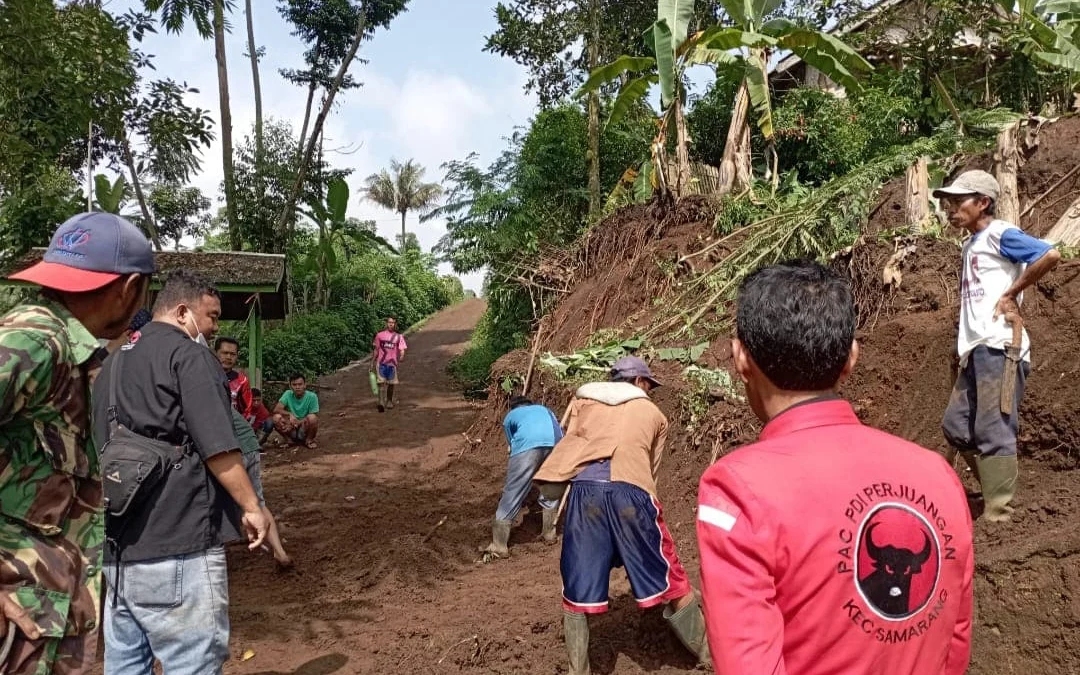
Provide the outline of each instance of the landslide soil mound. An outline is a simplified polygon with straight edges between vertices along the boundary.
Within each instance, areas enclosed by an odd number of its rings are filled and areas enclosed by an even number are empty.
[[[1072,521],[1080,500],[1077,470],[1080,459],[1080,363],[1075,354],[1080,328],[1080,261],[1067,261],[1026,295],[1023,314],[1033,341],[1032,370],[1022,408],[1020,436],[1021,473],[1015,522],[994,528],[979,520],[976,525],[977,569],[975,642],[971,672],[982,674],[1080,672],[1080,650],[1069,636],[1080,623],[1080,531]],[[852,402],[863,421],[942,452],[946,448],[939,426],[954,378],[960,249],[957,242],[922,238],[886,240],[870,235],[832,263],[850,277],[859,304],[862,359],[842,393]],[[587,242],[588,262],[574,291],[565,297],[545,323],[539,351],[563,353],[583,347],[601,329],[629,336],[659,316],[673,279],[687,271],[671,269],[681,255],[701,249],[712,237],[712,213],[704,201],[692,200],[667,211],[640,207],[622,212],[597,227]],[[659,478],[659,489],[676,544],[693,579],[698,568],[694,522],[695,493],[700,476],[717,455],[754,438],[760,425],[744,404],[722,398],[705,400],[681,378],[679,365],[656,361],[659,376],[668,384],[654,398],[674,426]],[[1065,120],[1042,130],[1038,147],[1027,159],[1020,181],[1022,206],[1039,197],[1076,163],[1074,139],[1080,135],[1080,120]],[[500,462],[505,452],[499,421],[506,410],[506,397],[498,384],[502,376],[526,372],[530,354],[522,350],[503,357],[493,369],[495,383],[487,406],[470,432],[479,442],[474,461]],[[656,620],[635,621],[602,639],[614,653],[632,653],[655,640]],[[530,395],[561,413],[573,390],[544,369],[536,370]],[[897,226],[887,190],[866,231],[877,232]],[[728,340],[721,335],[701,360],[710,367],[731,367]],[[1054,222],[1058,216],[1036,209],[1026,222]],[[888,263],[900,273],[900,281],[885,285],[882,272]],[[1057,197],[1069,202],[1069,180],[1056,190]],[[1071,145],[1066,153],[1057,141]]]

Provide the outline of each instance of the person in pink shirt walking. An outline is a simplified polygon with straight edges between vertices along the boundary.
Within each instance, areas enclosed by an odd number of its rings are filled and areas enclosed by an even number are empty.
[[[397,322],[393,316],[386,319],[386,328],[375,336],[373,343],[372,364],[372,371],[376,374],[379,391],[379,399],[378,408],[379,412],[394,408],[394,396],[396,386],[399,382],[398,377],[398,365],[404,358],[407,348],[407,344],[403,335],[397,332]]]

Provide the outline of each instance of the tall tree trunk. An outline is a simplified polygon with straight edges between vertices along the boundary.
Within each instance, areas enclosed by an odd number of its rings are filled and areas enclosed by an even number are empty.
[[[401,244],[400,244],[402,251],[404,250],[406,241],[406,219],[407,211],[403,210],[401,213],[401,231],[402,229],[401,238]]]
[[[334,99],[341,86],[348,69],[355,57],[364,36],[366,21],[366,14],[361,12],[357,22],[355,34],[346,57],[342,62],[329,89],[326,93],[321,110],[316,118],[311,136],[308,140],[302,157],[297,169],[297,174],[285,206],[279,215],[275,226],[276,230],[284,235],[288,219],[293,212],[298,198],[307,175],[308,168],[315,150],[316,141],[321,133],[326,119],[332,107]]]
[[[741,191],[749,186],[751,173],[750,156],[750,133],[748,119],[750,101],[747,83],[744,79],[737,93],[720,168],[720,195],[728,194],[736,190]]]
[[[301,159],[303,150],[307,140],[307,133],[310,121],[314,98],[318,86],[312,73],[309,85],[304,117],[298,142],[297,161]],[[317,39],[314,49],[317,54],[321,44]]]
[[[588,96],[588,134],[589,156],[589,221],[595,221],[599,216],[601,209],[600,162],[600,124],[599,115],[600,101],[598,91],[593,91]],[[589,7],[588,66],[590,73],[599,66],[600,23],[599,0],[590,0]]]
[[[675,106],[676,136],[677,187],[676,194],[680,196],[684,196],[689,193],[691,185],[691,170],[688,149],[689,142],[682,100],[677,94],[673,105]]]
[[[248,50],[251,65],[255,110],[255,164],[256,198],[258,206],[254,215],[261,223],[263,218],[268,218],[272,215],[265,212],[266,196],[264,175],[265,171],[264,160],[265,156],[264,143],[264,125],[258,48],[255,41],[253,21],[252,0],[245,0],[245,8]],[[266,237],[263,235],[258,237],[257,250],[261,252],[271,252],[272,243],[265,241]]]
[[[88,124],[87,151],[86,176],[87,202],[87,212],[93,211],[94,188],[93,181],[93,142],[94,138],[93,131],[93,121],[91,120]]]
[[[261,168],[264,156],[263,133],[263,115],[258,50],[255,42],[252,11],[252,0],[245,0],[245,7],[247,34],[248,50],[251,64],[255,111],[255,137],[257,174],[261,174]]]
[[[239,250],[243,247],[237,220],[233,163],[232,125],[226,53],[224,15],[224,0],[214,0],[213,13],[215,40],[215,53],[219,86],[219,99],[221,110],[221,130],[223,169],[223,179],[225,196],[227,225],[231,250]]]
[[[125,162],[131,177],[131,181],[147,232],[156,250],[161,251],[162,245],[155,221],[146,201],[129,140],[125,133],[122,143],[122,148]]]

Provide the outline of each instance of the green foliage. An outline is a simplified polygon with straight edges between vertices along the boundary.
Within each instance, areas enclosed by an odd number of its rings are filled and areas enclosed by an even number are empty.
[[[731,69],[721,69],[714,84],[702,95],[690,99],[691,106],[686,118],[691,140],[690,153],[693,160],[718,167],[721,165],[726,140],[731,121],[733,106],[742,75],[742,71],[735,72]]]
[[[181,239],[186,236],[198,237],[207,232],[210,225],[209,210],[211,206],[210,200],[196,187],[184,187],[175,183],[160,183],[152,186],[148,199],[149,206],[156,222],[159,234],[164,240],[173,240],[178,251]]]
[[[286,209],[289,194],[296,179],[296,156],[299,151],[298,140],[290,123],[270,118],[264,124],[263,138],[264,144],[262,162],[257,159],[254,135],[246,135],[235,151],[234,164],[235,202],[238,225],[245,247],[258,252],[281,253],[293,250],[292,241],[274,230],[275,218]],[[306,177],[299,201],[304,204],[321,199],[326,183],[335,178],[348,175],[347,171],[333,170],[321,159],[315,157]],[[292,216],[286,222],[288,233],[295,233],[300,213],[295,209]]]
[[[360,357],[369,350],[371,340],[375,333],[374,322],[364,325],[351,324],[341,311],[295,315],[281,327],[267,331],[264,349],[264,357],[266,365],[265,378],[286,381],[291,373],[300,371],[311,378],[337,369]]]
[[[868,89],[858,95],[842,98],[815,89],[796,89],[785,97],[775,113],[778,154],[782,171],[797,171],[800,179],[814,183],[820,183],[844,174],[877,157],[892,147],[913,140],[917,134],[918,103],[914,100],[891,95],[878,89]]]
[[[469,347],[451,369],[457,379],[473,389],[481,389],[491,364],[500,356],[523,345],[536,318],[526,289],[499,276],[498,271],[521,256],[539,254],[545,247],[568,247],[586,230],[588,210],[587,116],[577,104],[566,104],[539,112],[524,134],[515,134],[511,148],[486,170],[477,166],[475,156],[446,164],[447,204],[430,215],[447,219],[447,233],[435,249],[459,274],[487,268],[495,270],[487,280],[488,310]],[[637,166],[648,154],[649,142],[656,130],[650,112],[638,104],[629,114],[603,130],[601,137],[601,187],[604,192],[614,189],[627,166]]]
[[[76,214],[86,210],[86,203],[73,176],[67,170],[53,166],[44,166],[36,169],[30,180],[9,194],[0,195],[0,251],[16,256],[32,247],[46,244],[57,224]]]
[[[626,340],[616,341],[600,345],[587,347],[570,354],[556,356],[550,353],[542,355],[538,360],[539,364],[551,371],[560,379],[582,378],[589,379],[606,379],[612,367],[618,359],[628,355],[641,348],[643,343],[639,337]]]
[[[686,364],[692,364],[699,360],[711,344],[707,341],[688,347],[676,347],[660,348],[655,351],[656,357],[661,360],[668,361],[679,361]]]
[[[348,54],[359,20],[363,18],[365,39],[370,39],[377,29],[387,27],[392,19],[405,10],[408,0],[370,0],[360,3],[343,0],[279,0],[278,12],[293,28],[292,34],[300,39],[309,48],[304,52],[305,69],[283,69],[279,72],[287,81],[304,86],[328,88],[338,67]],[[347,73],[341,89],[351,89],[361,85]]]
[[[50,0],[10,0],[0,3],[0,201],[0,225],[4,226],[0,239],[15,252],[47,242],[57,222],[51,215],[66,212],[73,194],[63,176],[85,164],[91,121],[95,127],[95,136],[111,139],[119,138],[123,127],[124,110],[136,88],[136,67],[124,25],[95,3],[64,3],[58,7]],[[94,157],[101,160],[110,148],[108,143],[95,143]]]
[[[368,250],[343,263],[348,269],[335,276],[330,310],[294,313],[283,325],[267,330],[264,355],[267,380],[285,380],[291,372],[300,371],[312,378],[333,371],[369,353],[374,334],[383,329],[387,317],[394,316],[402,328],[412,326],[432,313],[461,300],[460,281],[455,284],[437,276],[434,270],[380,251]],[[350,275],[363,266],[374,268],[373,288],[364,287]],[[364,288],[356,293],[358,284]]]
[[[444,165],[448,190],[446,204],[429,215],[447,219],[447,233],[435,249],[462,274],[509,261],[522,253],[538,253],[544,246],[565,246],[576,240],[587,224],[588,202],[587,115],[578,104],[566,104],[538,113],[525,133],[513,136],[511,148],[486,170],[478,166],[473,155]],[[608,126],[601,135],[601,189],[606,192],[615,188],[627,166],[635,166],[648,156],[648,144],[655,131],[650,113],[639,105],[616,124]]]
[[[111,182],[108,177],[102,174],[94,176],[94,189],[95,205],[98,210],[108,213],[119,214],[124,203],[129,195],[129,187],[124,176],[117,177],[115,181]]]
[[[708,416],[711,399],[718,396],[733,402],[741,402],[745,400],[730,373],[723,369],[712,369],[691,365],[683,371],[682,376],[689,386],[683,390],[680,401],[687,428],[693,430]]]
[[[542,108],[557,106],[589,76],[588,50],[580,47],[580,43],[589,41],[589,6],[595,1],[600,21],[598,47],[599,63],[610,63],[625,54],[634,57],[654,56],[642,36],[657,20],[658,0],[505,0],[496,6],[494,14],[499,27],[487,40],[485,50],[509,57],[527,68],[530,76],[525,89],[538,95]],[[671,6],[664,14],[669,17],[669,26],[674,26],[676,16],[683,25],[708,26],[720,17],[719,3],[714,0],[699,0],[695,4],[684,0],[662,0],[660,6]]]

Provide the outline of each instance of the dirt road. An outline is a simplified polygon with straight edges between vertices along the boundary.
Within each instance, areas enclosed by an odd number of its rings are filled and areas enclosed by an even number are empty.
[[[502,479],[461,453],[463,436],[475,417],[475,408],[455,391],[444,373],[447,361],[462,350],[484,306],[475,300],[443,311],[408,339],[410,348],[403,365],[398,407],[382,415],[376,411],[363,367],[321,379],[322,429],[318,451],[272,451],[263,477],[269,505],[277,514],[297,569],[285,574],[275,572],[270,557],[232,550],[229,557],[233,658],[225,672],[240,674],[324,675],[338,673],[519,672],[555,672],[561,651],[537,660],[535,651],[556,647],[559,587],[556,552],[535,543],[521,547],[542,553],[508,561],[498,568],[474,565],[475,549],[485,533]],[[519,657],[533,664],[547,660],[547,668],[512,663]],[[525,539],[535,540],[536,526],[531,523]],[[249,649],[256,655],[245,662],[238,659]]]

